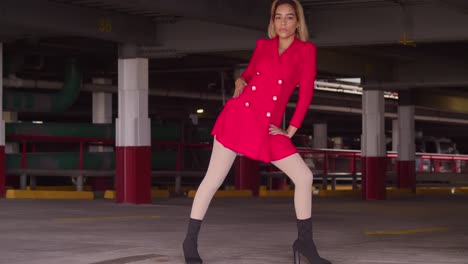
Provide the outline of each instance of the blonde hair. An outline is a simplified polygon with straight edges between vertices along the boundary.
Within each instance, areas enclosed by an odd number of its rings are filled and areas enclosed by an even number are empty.
[[[270,22],[268,29],[268,36],[271,38],[275,38],[277,35],[275,31],[274,24],[274,18],[278,7],[283,4],[288,4],[292,6],[296,13],[296,17],[298,20],[299,26],[296,30],[296,37],[303,41],[309,41],[309,35],[307,25],[305,19],[304,11],[302,6],[298,0],[275,0],[272,5],[271,10]]]

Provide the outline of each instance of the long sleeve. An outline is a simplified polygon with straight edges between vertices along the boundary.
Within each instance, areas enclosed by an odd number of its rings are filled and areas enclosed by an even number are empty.
[[[248,66],[245,71],[241,74],[241,76],[248,84],[254,74],[255,70],[255,64],[257,60],[258,55],[262,41],[262,39],[260,39],[256,41],[256,46],[254,50],[253,54]]]
[[[300,81],[299,82],[299,98],[294,113],[289,124],[299,129],[307,112],[313,96],[315,79],[316,75],[316,47],[312,43],[308,42],[305,47],[304,61],[302,65]]]

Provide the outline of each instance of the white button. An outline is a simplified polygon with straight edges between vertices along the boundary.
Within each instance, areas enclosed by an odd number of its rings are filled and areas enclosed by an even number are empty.
[[[245,102],[245,106],[248,107],[250,106],[249,102]]]
[[[257,75],[260,75],[260,72],[256,72]]]
[[[278,80],[278,84],[282,84],[282,80]]]
[[[271,115],[270,111],[269,113],[268,111],[266,114],[267,117],[270,117]]]
[[[275,102],[277,100],[277,96],[273,96],[272,100],[273,99]]]
[[[252,91],[254,91],[256,90],[256,86],[252,86],[251,90],[252,88]]]

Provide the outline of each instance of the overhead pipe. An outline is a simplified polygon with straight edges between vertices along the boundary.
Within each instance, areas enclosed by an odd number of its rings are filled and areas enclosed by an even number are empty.
[[[168,89],[164,90],[160,89],[150,89],[149,94],[153,96],[159,96],[183,98],[187,98],[211,100],[222,101],[224,96],[210,93],[206,93],[172,90]],[[360,108],[343,107],[339,106],[317,105],[312,104],[309,109],[314,110],[327,111],[334,112],[349,113],[358,115],[362,115],[362,109]],[[40,88],[57,89],[61,84],[60,82],[38,81],[33,81],[23,80],[20,86],[11,85],[13,83],[7,79],[3,81],[10,84],[9,87],[26,87],[31,88],[35,87]],[[414,120],[441,122],[459,124],[468,124],[468,120],[455,118],[450,118],[427,116],[416,115]],[[112,85],[83,84],[83,91],[96,92],[102,92],[117,93],[117,86]],[[385,113],[385,117],[392,118],[397,118],[397,113]],[[330,83],[331,87],[335,88],[338,86],[344,87],[350,85],[334,84]],[[288,103],[287,107],[292,108],[296,108],[296,103]],[[319,82],[320,86],[325,86],[329,83],[323,82]],[[345,88],[356,87],[351,85],[351,86]]]
[[[80,92],[82,74],[79,70],[76,60],[72,60],[66,65],[65,76],[65,80],[63,84],[63,89],[56,93],[52,94],[29,92],[9,91],[5,91],[3,97],[3,103],[4,111],[21,112],[62,112],[67,110],[76,100]],[[26,81],[9,78],[5,80],[4,85],[6,87],[23,87],[32,88],[31,84],[38,86],[38,82],[34,81]],[[44,86],[50,86],[50,83],[45,82]]]

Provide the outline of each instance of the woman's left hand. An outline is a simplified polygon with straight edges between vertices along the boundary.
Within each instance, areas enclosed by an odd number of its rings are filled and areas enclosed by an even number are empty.
[[[269,134],[274,135],[279,135],[277,134],[287,136],[289,139],[289,136],[287,132],[279,128],[272,124],[270,124],[269,133]]]

